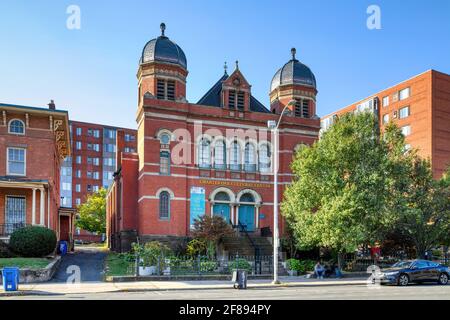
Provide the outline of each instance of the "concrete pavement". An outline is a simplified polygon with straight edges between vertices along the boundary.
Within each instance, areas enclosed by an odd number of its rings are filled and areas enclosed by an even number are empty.
[[[19,286],[20,292],[8,293],[0,289],[0,296],[17,295],[23,296],[24,295],[44,295],[54,296],[72,294],[85,294],[102,293],[125,292],[167,291],[184,291],[189,290],[193,291],[204,290],[234,290],[231,281],[159,281],[137,282],[120,282],[116,283],[108,282],[82,282],[74,283],[52,282],[36,284],[23,284]],[[340,286],[361,285],[366,285],[366,279],[326,279],[322,280],[310,279],[304,279],[296,277],[280,277],[282,285],[272,285],[270,280],[248,280],[248,289],[260,289],[271,288],[294,287]]]

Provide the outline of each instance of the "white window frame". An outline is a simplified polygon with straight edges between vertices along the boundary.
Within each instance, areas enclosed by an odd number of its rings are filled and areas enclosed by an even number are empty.
[[[18,135],[25,135],[25,124],[21,119],[13,118],[15,119],[11,119],[8,123],[8,132],[9,134]],[[17,121],[21,122],[21,123],[23,127],[23,132],[21,133],[13,132],[10,130],[11,126],[11,124],[13,121]]]
[[[399,101],[405,100],[409,98],[411,95],[411,91],[410,87],[402,89],[398,93],[398,97]],[[406,91],[408,92],[407,96],[402,98],[402,93],[404,92]]]
[[[411,129],[411,125],[406,125],[402,127],[401,126],[401,131],[404,136],[406,137],[410,135],[411,135],[412,130]],[[407,129],[405,128],[409,128],[407,134],[404,133],[404,129]]]
[[[404,119],[410,116],[410,106],[407,106],[400,108],[398,114],[398,118],[400,119]],[[407,110],[407,114],[406,116],[402,116],[402,112],[403,110]]]
[[[27,152],[26,148],[14,147],[7,147],[7,153],[6,158],[7,164],[7,175],[14,176],[26,176],[27,160]],[[9,155],[9,153],[11,149],[19,150],[23,150],[24,152],[24,172],[23,174],[13,173],[10,172]]]
[[[389,106],[390,103],[390,99],[389,95],[384,97],[383,96],[382,101],[383,107],[385,107]]]

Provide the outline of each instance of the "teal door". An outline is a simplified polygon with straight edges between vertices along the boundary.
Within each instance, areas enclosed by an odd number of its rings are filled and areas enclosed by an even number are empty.
[[[242,225],[246,226],[246,230],[249,231],[254,231],[255,229],[255,207],[251,205],[241,205],[239,208],[239,220]]]
[[[230,208],[229,204],[214,204],[213,210],[213,214],[216,215],[222,216],[224,220],[228,223],[230,223]]]

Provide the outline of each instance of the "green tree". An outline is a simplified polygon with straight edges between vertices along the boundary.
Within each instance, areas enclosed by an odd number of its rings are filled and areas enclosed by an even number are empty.
[[[94,193],[88,197],[86,202],[82,204],[78,207],[79,217],[76,222],[76,226],[82,229],[90,232],[99,233],[106,233],[106,200],[107,190],[103,188],[98,191],[99,192]]]
[[[434,180],[433,177],[430,162],[416,156],[412,162],[408,189],[403,196],[405,203],[405,207],[401,212],[401,216],[398,225],[398,231],[414,243],[417,257],[424,258],[426,252],[440,245],[448,245],[450,241],[450,182],[446,174],[439,180]]]
[[[203,215],[195,220],[192,232],[192,236],[199,239],[206,241],[207,245],[207,254],[210,258],[214,257],[216,248],[220,239],[225,236],[229,235],[233,233],[231,226],[220,216],[215,215],[211,217],[212,216],[207,215]]]
[[[322,135],[321,139],[311,146],[301,148],[297,153],[291,166],[295,177],[294,181],[285,191],[281,209],[283,214],[293,229],[301,250],[319,246],[329,248],[340,254],[354,251],[360,244],[372,244],[382,239],[383,235],[396,221],[395,210],[391,209],[401,205],[395,198],[405,184],[401,178],[404,167],[404,139],[396,126],[388,126],[382,140],[375,117],[370,113],[365,112],[358,114],[348,114],[338,119],[334,125]]]

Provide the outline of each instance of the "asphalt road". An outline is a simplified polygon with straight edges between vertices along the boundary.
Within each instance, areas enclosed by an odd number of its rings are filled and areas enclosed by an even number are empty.
[[[79,274],[81,278],[81,281],[85,282],[102,281],[104,260],[107,253],[94,247],[76,247],[75,252],[70,253],[63,257],[60,265],[51,282],[66,282],[69,277],[74,275],[77,269],[79,268]]]
[[[269,300],[273,299],[292,300],[392,300],[406,299],[407,300],[450,300],[450,285],[445,286],[431,285],[413,285],[406,287],[383,286],[378,288],[369,288],[364,285],[353,285],[337,286],[296,287],[291,288],[287,287],[272,289],[259,289],[237,290],[226,289],[216,290],[189,290],[167,291],[125,292],[84,294],[76,294],[52,296],[20,296],[6,298],[17,300],[54,299],[85,300],[181,300],[187,299],[194,300]]]

